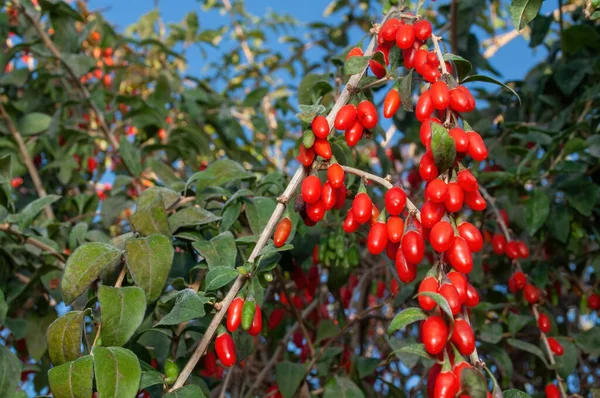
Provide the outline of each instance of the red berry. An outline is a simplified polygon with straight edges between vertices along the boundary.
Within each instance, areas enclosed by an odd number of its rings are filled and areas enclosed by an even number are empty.
[[[322,200],[318,199],[315,203],[306,203],[306,213],[310,220],[316,223],[322,220],[325,214],[326,210]]]
[[[314,203],[318,201],[321,195],[322,186],[321,188],[321,182],[317,176],[311,175],[306,178],[302,183],[301,192],[302,199],[307,203]]]
[[[542,313],[540,313],[538,320],[538,326],[540,330],[544,333],[549,333],[551,329],[551,323],[550,319],[546,314]]]
[[[433,155],[431,151],[427,151],[421,158],[419,165],[419,174],[422,179],[428,182],[433,180],[439,176],[439,172],[434,160]]]
[[[369,129],[373,129],[377,125],[378,119],[377,111],[373,103],[367,100],[365,100],[358,104],[357,113],[358,119],[364,128]]]
[[[384,65],[377,61],[373,59],[369,60],[369,65],[373,73],[377,78],[383,78],[386,74],[386,69]],[[375,49],[374,53],[381,52],[383,55],[385,65],[389,65],[389,52],[391,48],[391,44],[385,42],[378,45]]]
[[[423,322],[421,329],[421,339],[427,352],[432,355],[437,355],[444,349],[448,336],[448,327],[442,317],[438,316],[431,316]]]
[[[352,209],[355,219],[358,223],[363,224],[369,221],[371,217],[373,208],[372,210],[373,205],[371,200],[367,193],[363,192],[359,192],[354,199]]]
[[[336,191],[331,185],[329,181],[326,181],[322,188],[321,195],[321,199],[326,210],[330,210],[334,208],[337,202]]]
[[[421,209],[421,221],[422,225],[426,228],[431,228],[435,225],[441,220],[445,213],[444,205],[439,203],[435,203],[431,201],[426,201]]]
[[[530,254],[528,246],[522,241],[517,241],[519,256],[524,259],[526,259],[528,258]]]
[[[334,190],[336,198],[336,202],[334,208],[339,210],[340,209],[344,206],[347,192],[347,188],[343,183],[342,186]]]
[[[531,304],[536,304],[539,300],[539,292],[538,288],[531,284],[527,284],[524,289],[524,297],[527,302]]]
[[[356,107],[352,104],[348,104],[339,109],[334,122],[335,129],[340,130],[346,130],[352,127],[356,121],[357,113]]]
[[[545,390],[545,394],[546,398],[561,398],[561,394],[559,388],[554,384],[550,383],[546,385]]]
[[[416,264],[411,263],[407,262],[407,261],[402,250],[397,250],[395,261],[395,265],[398,276],[401,281],[405,283],[409,283],[415,280],[416,276],[417,270]]]
[[[376,222],[371,228],[368,235],[367,242],[367,246],[370,253],[376,255],[382,253],[386,248],[388,242],[387,227],[386,223],[380,222]]]
[[[279,247],[283,246],[289,237],[292,226],[291,220],[287,217],[284,217],[278,224],[274,233],[273,238],[275,247]],[[231,328],[230,331],[234,331]]]
[[[440,253],[448,250],[454,241],[454,231],[450,223],[446,221],[441,221],[434,225],[430,232],[429,241],[432,247],[435,251]]]
[[[311,165],[313,161],[315,156],[314,147],[309,148],[307,149],[302,143],[300,146],[299,154],[297,158],[297,159],[303,166],[307,167]]]
[[[391,242],[395,243],[399,243],[401,241],[404,231],[404,223],[402,219],[398,216],[391,216],[387,222],[387,232],[388,238]]]
[[[479,229],[472,224],[468,222],[463,222],[457,227],[459,232],[460,236],[464,238],[468,245],[471,252],[478,252],[482,249],[483,245],[483,237]]]
[[[247,332],[249,335],[254,336],[258,335],[262,330],[262,316],[260,307],[257,304],[256,307],[253,320],[251,325]]]
[[[360,227],[360,223],[355,220],[353,209],[351,208],[349,211],[343,224],[343,228],[345,232],[349,233],[353,233],[354,232]]]
[[[327,172],[328,180],[333,188],[338,188],[342,186],[344,182],[344,171],[342,167],[338,163],[332,163],[329,167]]]
[[[527,278],[526,275],[522,272],[520,271],[516,271],[513,276],[516,290],[520,290],[522,289],[526,286],[527,282]]]
[[[597,293],[593,293],[588,297],[587,301],[588,307],[593,310],[598,310],[596,309],[600,308],[600,295],[597,294]]]
[[[473,175],[467,168],[458,172],[457,177],[457,181],[460,186],[464,191],[471,192],[478,190],[478,184],[477,180]]]
[[[473,261],[471,252],[465,240],[460,236],[455,236],[453,243],[447,251],[446,254],[448,261],[453,268],[458,271],[464,274],[468,274],[472,269],[473,265]]]
[[[226,367],[230,367],[234,365],[236,361],[236,354],[234,342],[232,336],[226,332],[223,332],[216,337],[215,342],[215,349],[218,357],[222,364]]]
[[[316,138],[313,147],[316,154],[326,160],[328,160],[331,158],[332,154],[330,143],[325,139]]]
[[[492,240],[492,246],[493,250],[497,255],[501,255],[504,254],[506,247],[506,240],[504,236],[504,235],[497,233],[493,235]]]
[[[401,49],[406,50],[412,47],[415,40],[415,33],[412,25],[403,24],[398,26],[396,37],[396,42],[397,46]]]
[[[95,158],[91,157],[87,159],[87,167],[88,173],[93,173],[97,166],[97,163]]]
[[[393,261],[395,261],[400,244],[399,242],[393,242],[390,240],[388,235],[388,242],[386,246],[386,254],[389,259]]]
[[[424,256],[424,251],[425,249],[423,239],[419,233],[414,230],[410,230],[404,234],[401,242],[401,246],[402,252],[408,263],[415,264],[419,264],[422,260]]]
[[[426,20],[422,19],[416,22],[413,25],[415,37],[420,40],[424,41],[426,40],[431,36],[432,32],[432,26],[430,22]]]
[[[469,146],[469,140],[467,135],[464,130],[458,127],[456,127],[449,130],[449,134],[455,142],[456,150],[458,154],[466,154],[468,150]]]
[[[353,47],[349,52],[346,58],[346,60],[356,56],[363,56],[363,52],[361,48],[357,47]]]
[[[478,190],[473,192],[465,191],[464,194],[464,203],[474,211],[484,211],[487,205],[485,200]]]
[[[447,274],[448,279],[452,282],[457,291],[461,304],[466,302],[467,298],[467,292],[469,284],[465,276],[461,273],[454,271],[452,271]]]
[[[481,136],[477,132],[471,131],[466,133],[469,140],[469,144],[468,153],[474,160],[480,162],[486,159],[488,155],[488,151],[486,146]]]
[[[244,300],[240,297],[236,297],[229,306],[227,316],[227,329],[231,332],[235,331],[239,326],[241,322],[241,318],[242,310],[244,304]]]
[[[564,353],[564,349],[560,343],[555,339],[551,337],[548,337],[548,343],[552,352],[557,356],[562,356]]]
[[[441,121],[437,118],[428,118],[422,122],[420,129],[420,140],[422,144],[427,148],[425,149],[429,149],[431,141],[431,137],[432,133],[431,134],[432,124],[434,122],[440,124],[441,124]]]
[[[360,121],[356,120],[350,128],[346,130],[345,135],[346,142],[349,147],[354,147],[359,141],[362,137],[364,128]]]
[[[415,115],[418,121],[422,122],[426,119],[430,117],[434,110],[434,107],[429,90],[422,93],[417,102],[415,110]]]
[[[447,184],[447,195],[444,201],[444,204],[448,212],[452,213],[460,211],[462,208],[464,200],[464,195],[463,191],[457,182],[451,182]]]
[[[439,179],[435,179],[428,183],[426,189],[427,198],[431,201],[437,203],[443,203],[447,195],[447,184],[443,180]]]
[[[467,298],[464,304],[468,307],[474,307],[478,305],[479,303],[479,295],[477,291],[474,286],[469,283],[468,282],[467,291]]]
[[[383,24],[379,31],[379,36],[385,41],[395,41],[398,29],[403,23],[399,19],[395,18],[390,18]]]
[[[445,298],[448,304],[453,315],[455,315],[459,313],[461,309],[461,301],[458,293],[455,286],[451,283],[442,283],[439,288],[438,292],[441,296]]]
[[[330,129],[328,122],[325,116],[319,115],[314,118],[311,126],[312,130],[316,137],[324,139],[328,137]]]
[[[419,286],[418,293],[429,292],[433,293],[437,293],[439,289],[439,283],[436,278],[430,276],[423,279]],[[430,311],[434,309],[437,305],[435,301],[431,298],[427,296],[423,295],[418,295],[418,301],[421,308],[426,311]]]
[[[506,245],[506,254],[509,258],[514,260],[515,259],[519,258],[519,249],[517,241],[508,241]]]
[[[286,313],[286,310],[282,308],[275,308],[271,313],[269,317],[268,324],[268,329],[271,330],[275,329],[282,321]]]
[[[446,83],[442,81],[437,81],[431,85],[430,90],[429,88],[432,103],[436,110],[444,110],[449,106],[450,100],[448,87]]]
[[[454,328],[451,340],[454,344],[461,354],[466,356],[471,354],[475,348],[475,344],[474,335],[471,327],[467,321],[463,319],[456,319],[454,323]]]
[[[385,197],[385,206],[387,211],[390,215],[395,216],[400,215],[403,211],[405,207],[406,203],[406,195],[403,189],[397,186],[394,186],[386,192]]]
[[[454,373],[452,372],[441,372],[438,376],[435,382],[434,393],[433,397],[438,398],[452,398],[456,396],[459,390],[459,383]]]
[[[390,118],[396,113],[400,106],[401,102],[399,94],[397,90],[393,88],[389,91],[384,100],[383,113],[385,118]]]

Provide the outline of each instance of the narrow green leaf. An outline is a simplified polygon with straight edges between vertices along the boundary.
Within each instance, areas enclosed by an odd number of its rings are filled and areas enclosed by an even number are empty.
[[[120,146],[119,151],[124,163],[131,172],[132,176],[137,176],[141,175],[143,170],[141,160],[141,155],[139,149],[134,146],[127,138],[126,136],[122,136],[120,142]]]
[[[511,92],[516,97],[521,105],[521,100],[518,94],[511,88],[505,84],[491,77],[477,74],[466,77],[463,81],[462,79],[461,85],[470,82],[480,82],[491,83],[502,87]]]
[[[412,88],[412,79],[413,69],[409,69],[411,70],[401,80],[399,86],[399,93],[402,105],[405,111],[409,112],[413,112]]]
[[[525,26],[535,18],[541,8],[542,0],[512,0],[510,8],[511,18],[516,29],[520,31],[525,28]]]
[[[70,311],[53,322],[47,329],[46,334],[48,345],[48,349],[51,361],[56,366],[77,359],[80,354],[84,319],[87,311]]]
[[[68,259],[66,264],[61,286],[62,297],[66,305],[69,305],[88,288],[88,286],[96,280],[104,269],[120,261],[123,252],[115,247],[107,244],[96,242],[84,244],[78,247]]]
[[[528,324],[531,323],[534,319],[531,315],[523,315],[515,314],[509,311],[508,318],[508,327],[509,331],[513,336],[517,333],[524,327]]]
[[[22,230],[29,227],[33,221],[41,212],[46,206],[50,206],[62,197],[58,195],[49,195],[44,197],[37,199],[29,203],[21,212],[16,215],[12,215],[9,217],[9,221],[17,221]]]
[[[388,334],[391,334],[400,329],[404,328],[408,325],[418,321],[426,319],[428,316],[422,309],[418,308],[407,308],[397,314],[391,322],[388,328]]]
[[[170,239],[163,235],[152,235],[146,238],[134,239],[127,241],[125,254],[127,266],[137,286],[141,287],[144,291],[150,302],[154,301],[160,296],[173,262],[174,250]]]
[[[0,325],[1,327],[4,323],[8,310],[8,305],[5,300],[4,294],[2,290],[0,290]]]
[[[431,125],[432,132],[431,145],[431,150],[437,167],[440,173],[442,173],[454,165],[456,158],[456,148],[454,140],[450,136],[445,127],[438,123],[432,122]]]
[[[59,398],[67,397],[72,398],[88,398],[92,396],[93,378],[93,358],[90,354],[73,361],[68,362],[53,368],[48,371],[48,376],[50,389],[54,397]]]
[[[525,203],[526,222],[528,234],[532,237],[545,222],[550,212],[550,200],[547,193],[544,190],[535,188],[531,193],[529,198]]]
[[[141,368],[137,356],[132,352],[126,349],[119,347],[111,347],[107,348],[95,346],[92,350],[92,355],[94,358],[94,371],[99,398],[112,397],[135,397],[138,391],[141,375]]]
[[[421,292],[414,296],[415,298],[419,296],[426,296],[432,298],[440,308],[448,317],[449,320],[450,318],[452,325],[454,321],[454,317],[447,301],[444,297],[437,293],[429,292]]]
[[[454,54],[449,53],[445,53],[443,56],[444,61],[449,61],[454,63],[456,72],[459,80],[465,79],[464,78],[469,75],[472,70],[472,65],[469,61],[462,57]]]
[[[100,286],[98,293],[102,318],[101,337],[104,346],[123,346],[133,335],[144,319],[146,308],[146,297],[143,290],[137,287],[129,287],[115,288],[107,286]]]
[[[417,343],[415,344],[410,344],[395,350],[389,356],[400,354],[409,354],[428,359],[432,360],[435,358],[427,352],[423,343]]]
[[[47,130],[52,120],[52,117],[43,113],[35,112],[28,114],[24,116],[18,121],[17,128],[21,135],[26,136],[38,134],[43,132]]]
[[[516,348],[530,353],[536,356],[542,360],[546,367],[549,367],[543,352],[538,346],[528,343],[524,341],[512,338],[506,340],[508,344]]]

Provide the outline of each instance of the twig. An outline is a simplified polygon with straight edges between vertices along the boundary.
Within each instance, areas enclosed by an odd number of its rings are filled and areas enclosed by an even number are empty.
[[[225,398],[226,391],[228,386],[230,382],[235,368],[236,368],[235,365],[229,369],[226,376],[224,381],[221,387],[221,390],[218,397],[221,398]]]
[[[451,50],[453,54],[458,54],[458,0],[451,0],[450,17],[450,38]]]
[[[35,165],[29,153],[22,137],[20,133],[14,124],[12,119],[6,111],[2,103],[0,101],[0,116],[6,121],[6,125],[18,147],[21,158],[25,165],[31,178],[39,198],[47,197],[47,193],[42,183]],[[51,205],[47,205],[44,209],[47,218],[51,220],[55,218]]]
[[[439,45],[439,41],[443,39],[442,38],[433,34],[432,33],[431,37],[434,47],[434,49],[440,63],[441,71],[442,69],[442,74],[447,74],[448,72],[443,58],[443,54]]]
[[[18,231],[12,228],[11,224],[5,223],[0,225],[0,231],[3,231],[20,238],[23,243],[27,243],[37,247],[48,254],[52,255],[59,260],[60,264],[60,268],[64,268],[65,261],[66,261],[63,255],[50,246],[36,239],[29,237]]]
[[[246,277],[239,275],[233,284],[221,304],[221,309],[217,311],[197,347],[170,390],[172,391],[182,387],[196,365],[205,352],[217,329],[225,315],[229,306],[246,281]],[[265,246],[273,232],[288,202],[291,200],[292,196],[308,173],[308,168],[300,167],[296,171],[282,195],[278,199],[278,203],[257,242],[247,261],[252,264],[261,250]],[[350,78],[346,86],[327,117],[329,125],[333,125],[333,122],[338,112],[348,101],[350,97],[350,87],[356,87],[365,72],[366,67],[355,75]],[[373,37],[365,53],[366,57],[372,54],[376,44],[376,38]],[[385,16],[384,21],[391,15],[389,13]]]

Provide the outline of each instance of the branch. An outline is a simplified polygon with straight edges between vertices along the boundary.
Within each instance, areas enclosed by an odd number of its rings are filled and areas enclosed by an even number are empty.
[[[35,165],[29,153],[21,135],[14,124],[13,121],[6,111],[2,103],[0,101],[0,115],[6,122],[7,127],[18,146],[22,161],[24,162],[35,188],[39,198],[47,197],[47,193],[42,183]],[[47,205],[44,209],[47,218],[51,220],[55,218],[51,205]]]
[[[61,269],[64,268],[65,261],[66,261],[62,254],[58,252],[53,248],[45,243],[25,235],[19,231],[15,229],[13,229],[11,225],[7,223],[3,223],[5,224],[0,224],[0,230],[8,233],[21,239],[22,243],[27,243],[39,248],[44,252],[53,256],[59,260]]]
[[[435,52],[439,60],[441,69],[442,70],[442,74],[447,74],[448,72],[443,58],[443,54],[438,43],[443,39],[439,36],[434,35],[436,34],[432,34],[431,37],[434,47]]]
[[[458,53],[458,0],[451,0],[450,17],[450,24],[451,22],[450,31],[450,38],[451,50],[454,55]]]
[[[481,186],[479,188],[482,195],[490,205],[496,216],[496,220],[503,232],[507,241],[512,241],[510,233],[502,217],[498,208],[495,203],[495,200],[486,189]],[[540,336],[548,358],[551,365],[555,365],[555,360],[554,355],[549,345],[546,334],[540,330]],[[561,393],[561,397],[566,398],[567,396],[563,386],[563,379],[555,368],[555,375],[558,381],[558,385]],[[536,304],[531,306],[531,310],[537,324],[539,317],[538,305]],[[514,258],[513,263],[518,271],[523,272],[519,260]]]
[[[185,382],[200,359],[204,354],[217,329],[225,315],[229,306],[239,291],[244,285],[247,279],[245,276],[239,275],[235,281],[227,294],[221,303],[221,307],[215,315],[197,347],[170,390],[172,391],[183,386]],[[296,171],[282,195],[278,199],[278,203],[274,211],[266,225],[247,261],[252,264],[261,250],[265,246],[273,232],[287,204],[291,199],[294,193],[308,174],[310,168],[299,167]],[[339,111],[348,101],[350,97],[350,87],[356,87],[360,81],[366,70],[366,65],[365,68],[351,77],[327,117],[329,125],[333,125],[335,117]],[[371,56],[376,45],[376,39],[374,36],[365,52],[365,56]],[[390,16],[389,12],[384,18],[383,22]]]

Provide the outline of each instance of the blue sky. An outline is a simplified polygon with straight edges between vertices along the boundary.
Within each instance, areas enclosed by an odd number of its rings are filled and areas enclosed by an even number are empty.
[[[523,78],[526,72],[546,55],[546,51],[540,47],[534,51],[529,48],[524,38],[520,36],[498,51],[491,61],[492,65],[498,70],[502,71],[503,80],[511,80]],[[289,14],[302,22],[324,21],[328,19],[323,16],[323,10],[329,4],[330,0],[305,0],[301,1],[283,0],[248,0],[246,4],[247,10],[254,15],[263,15],[268,10],[273,10],[283,14]],[[103,13],[108,21],[116,25],[117,29],[121,31],[127,26],[135,21],[142,15],[153,9],[154,5],[154,0],[89,0],[89,6],[91,10],[104,9]],[[167,23],[171,22],[176,23],[181,21],[186,13],[192,10],[198,11],[200,22],[200,29],[215,28],[229,22],[229,17],[216,11],[204,12],[201,8],[202,2],[195,0],[163,0],[158,2],[163,19]],[[198,50],[190,47],[187,52],[190,74],[200,74],[193,71],[200,71],[204,61]],[[549,12],[554,8],[545,1],[541,12]],[[360,39],[360,32],[352,32],[351,41]],[[318,57],[317,49],[307,55]],[[273,43],[277,42],[276,38],[269,37]],[[339,18],[339,15],[332,15],[331,19]],[[286,49],[282,46],[280,50]]]

